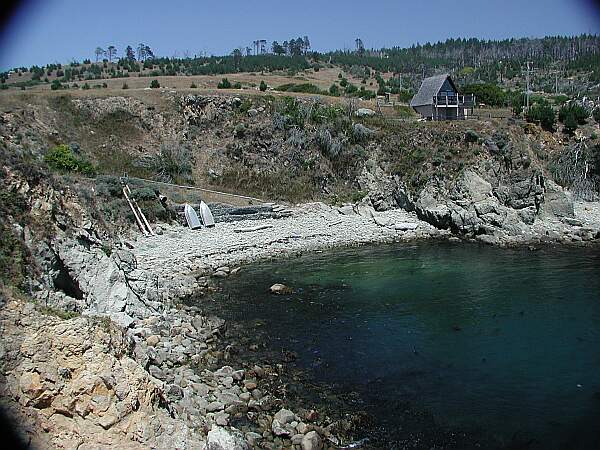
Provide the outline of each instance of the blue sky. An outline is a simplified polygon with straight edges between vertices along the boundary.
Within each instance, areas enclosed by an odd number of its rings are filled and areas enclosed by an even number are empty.
[[[115,45],[121,54],[126,45],[143,42],[151,46],[159,56],[183,55],[185,50],[191,53],[228,54],[233,48],[249,46],[253,39],[284,40],[294,37],[308,35],[314,50],[353,48],[355,37],[361,37],[366,48],[398,45],[407,46],[417,42],[432,42],[452,37],[476,37],[490,39],[513,37],[537,37],[547,35],[569,35],[583,33],[600,33],[600,18],[597,3],[590,0],[390,0],[369,1],[307,0],[295,2],[264,0],[260,2],[244,0],[210,1],[175,0],[164,2],[129,0],[105,0],[90,2],[82,0],[31,0],[25,2],[0,38],[0,67],[4,68],[94,58],[94,48]]]

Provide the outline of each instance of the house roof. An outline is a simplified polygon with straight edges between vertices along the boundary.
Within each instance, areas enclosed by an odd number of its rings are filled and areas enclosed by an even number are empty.
[[[426,105],[431,105],[433,102],[433,97],[438,94],[446,79],[450,79],[450,82],[456,91],[457,89],[448,73],[429,77],[424,79],[419,90],[412,99],[410,103],[411,107]]]

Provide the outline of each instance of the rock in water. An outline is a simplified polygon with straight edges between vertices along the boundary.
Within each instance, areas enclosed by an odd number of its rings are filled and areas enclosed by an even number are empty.
[[[249,449],[248,445],[243,437],[239,432],[215,426],[213,426],[207,437],[207,450],[247,450]]]
[[[270,287],[270,292],[277,295],[283,295],[290,294],[292,293],[292,289],[284,284],[276,283]]]

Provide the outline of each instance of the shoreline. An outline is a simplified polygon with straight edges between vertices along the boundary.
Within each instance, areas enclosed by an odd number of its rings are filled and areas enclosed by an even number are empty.
[[[207,277],[225,278],[232,271],[236,272],[244,265],[267,260],[334,248],[350,247],[388,243],[417,242],[422,240],[439,239],[458,242],[469,241],[501,247],[524,247],[552,245],[581,246],[600,244],[600,202],[577,204],[577,219],[539,218],[524,234],[510,235],[501,230],[492,235],[457,235],[448,230],[439,229],[418,218],[417,214],[400,209],[377,212],[371,207],[360,204],[336,208],[320,203],[309,203],[290,208],[288,217],[217,223],[215,228],[192,230],[179,225],[163,227],[160,235],[140,238],[130,246],[137,265],[129,276],[138,282],[141,294],[147,294],[142,285],[151,281],[164,285],[160,297],[169,300],[190,295],[200,277],[200,288],[205,287]],[[589,216],[584,213],[590,208],[594,208]]]
[[[293,411],[280,392],[287,369],[278,361],[257,364],[253,354],[235,356],[224,337],[228,323],[201,307],[186,306],[186,299],[215,292],[215,282],[224,282],[248,264],[313,252],[367,245],[403,243],[413,244],[423,240],[463,241],[446,230],[439,230],[402,209],[378,212],[360,205],[337,208],[314,203],[291,208],[287,218],[218,222],[215,228],[193,231],[179,225],[162,227],[158,236],[138,238],[135,242],[124,239],[121,246],[108,255],[96,245],[89,248],[65,238],[56,242],[56,250],[84,293],[87,307],[79,317],[50,318],[42,307],[50,297],[38,297],[38,305],[15,300],[1,311],[0,320],[13,355],[4,389],[24,407],[27,414],[44,423],[30,429],[43,430],[57,448],[60,442],[99,442],[116,444],[127,440],[141,445],[132,448],[160,447],[166,438],[158,426],[140,436],[136,431],[150,416],[174,430],[179,448],[276,448],[288,446],[305,449],[353,445],[364,436],[352,436],[353,422],[346,417],[336,417],[303,408]],[[135,400],[121,394],[117,385],[103,382],[96,358],[111,365],[111,373],[127,373],[123,382],[130,393],[137,392]],[[82,328],[90,338],[90,343],[81,343],[78,349],[80,366],[71,368],[67,379],[60,364],[72,350],[72,341],[80,342]],[[99,382],[108,390],[107,409],[80,409],[82,398],[92,398]],[[567,243],[560,239],[544,242],[521,239],[509,245],[522,246]],[[49,358],[38,361],[34,355],[46,351]],[[574,245],[591,245],[587,241],[567,240]],[[112,337],[107,341],[107,331],[121,344],[115,345]],[[53,350],[40,350],[49,341]],[[129,406],[132,401],[139,405],[135,411]],[[15,327],[14,323],[25,323],[25,328]],[[60,431],[68,425],[69,433]],[[86,386],[74,391],[74,386]]]

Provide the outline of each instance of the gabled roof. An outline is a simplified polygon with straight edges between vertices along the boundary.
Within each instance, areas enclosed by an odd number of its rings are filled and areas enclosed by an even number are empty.
[[[447,78],[457,92],[458,90],[450,77],[447,73],[426,78],[423,80],[420,88],[416,95],[411,99],[410,106],[412,107],[426,105],[431,105],[433,102],[433,97],[438,94]]]

